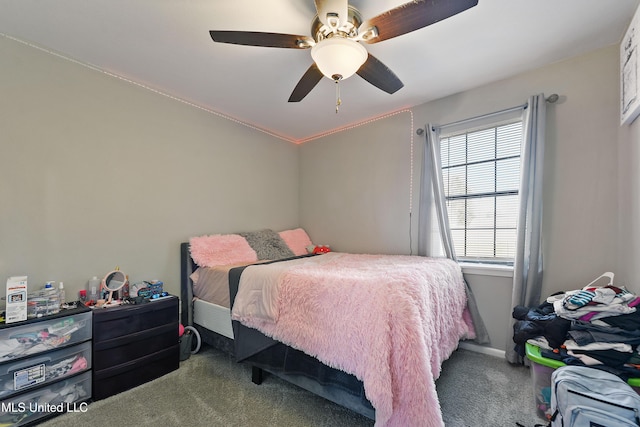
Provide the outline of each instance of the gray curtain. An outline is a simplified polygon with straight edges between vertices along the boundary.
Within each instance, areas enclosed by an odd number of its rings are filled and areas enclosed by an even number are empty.
[[[544,148],[546,115],[546,101],[543,93],[531,97],[528,102],[524,120],[524,138],[521,159],[520,203],[517,230],[517,236],[512,295],[512,308],[519,305],[529,307],[538,306],[540,302],[543,272],[542,241],[542,225],[543,203],[542,197]],[[509,339],[507,343],[506,359],[512,363],[522,363],[523,359],[514,349],[514,344],[512,339],[514,319],[511,319],[510,327],[508,333]]]
[[[426,128],[426,144],[424,148],[421,177],[420,196],[419,223],[418,254],[424,256],[434,256],[441,255],[434,252],[432,212],[434,208],[438,223],[438,229],[440,237],[440,243],[447,258],[457,261],[451,236],[445,199],[440,156],[440,140],[432,125],[428,124]],[[473,321],[476,334],[475,342],[479,344],[487,344],[491,341],[478,309],[474,294],[465,281],[469,312]]]

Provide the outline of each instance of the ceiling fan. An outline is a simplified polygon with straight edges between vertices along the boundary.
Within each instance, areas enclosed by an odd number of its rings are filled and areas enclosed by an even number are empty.
[[[245,31],[209,31],[214,42],[254,46],[301,49],[311,49],[311,55],[314,62],[300,79],[289,98],[288,102],[299,102],[311,91],[325,75],[336,83],[356,73],[371,84],[388,93],[392,94],[403,87],[403,83],[388,67],[369,53],[361,43],[372,44],[396,37],[430,25],[455,15],[477,5],[478,0],[415,0],[387,11],[367,20],[363,20],[359,11],[348,4],[348,0],[314,0],[317,13],[312,22],[311,29],[311,36]],[[338,93],[336,109],[340,102]]]

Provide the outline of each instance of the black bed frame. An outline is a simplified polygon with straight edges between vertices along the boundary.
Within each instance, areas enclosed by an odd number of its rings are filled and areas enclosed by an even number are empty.
[[[363,383],[354,376],[345,372],[326,366],[316,359],[298,350],[277,342],[263,348],[257,353],[240,361],[236,356],[236,344],[233,340],[197,325],[193,325],[193,297],[191,275],[197,267],[190,254],[188,241],[181,244],[181,321],[183,325],[195,326],[201,335],[202,341],[235,357],[238,362],[246,362],[252,366],[252,381],[258,385],[263,381],[263,372],[268,372],[302,388],[356,412],[368,418],[375,420],[375,410],[365,396]],[[238,336],[239,327],[245,335],[258,335],[266,339],[264,335],[253,329],[245,327],[238,322],[233,321],[234,334]]]

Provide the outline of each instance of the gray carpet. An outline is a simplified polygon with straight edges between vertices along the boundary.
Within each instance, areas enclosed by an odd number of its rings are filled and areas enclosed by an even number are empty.
[[[267,376],[261,386],[251,383],[251,370],[247,365],[235,363],[229,356],[210,347],[205,347],[180,365],[180,369],[156,380],[115,396],[89,404],[87,412],[64,414],[43,423],[42,427],[61,427],[188,426],[216,426],[341,427],[373,426],[373,421],[352,412],[271,376]],[[446,427],[515,426],[517,422],[526,427],[532,427],[543,420],[536,418],[531,377],[528,368],[511,366],[503,359],[459,349],[444,364],[440,379],[436,383]]]

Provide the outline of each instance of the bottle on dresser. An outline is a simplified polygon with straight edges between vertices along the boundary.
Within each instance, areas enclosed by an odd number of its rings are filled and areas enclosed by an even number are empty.
[[[99,290],[100,292],[100,280],[96,277],[98,276],[93,276],[93,278],[89,280],[87,292],[89,301],[94,301],[94,302],[100,299]]]
[[[45,283],[45,286],[43,291],[43,295],[46,301],[47,308],[45,314],[54,314],[59,312],[60,304],[59,299],[59,295],[58,290],[54,288],[54,281],[49,281]]]
[[[66,304],[66,293],[65,291],[63,282],[59,282],[58,296],[59,300],[60,307],[61,307]]]

